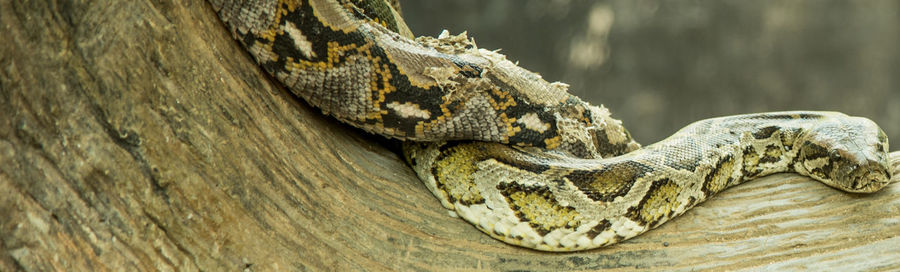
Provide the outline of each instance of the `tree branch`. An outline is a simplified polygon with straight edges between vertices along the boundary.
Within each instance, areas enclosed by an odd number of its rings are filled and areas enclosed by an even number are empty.
[[[100,1],[87,4],[63,1],[0,1],[0,23],[6,36],[0,46],[0,196],[0,238],[3,248],[0,270],[276,270],[416,270],[469,269],[538,270],[619,268],[714,269],[766,268],[897,269],[896,253],[900,238],[900,221],[896,220],[900,189],[895,184],[874,195],[849,195],[794,175],[777,175],[734,188],[656,230],[614,247],[570,254],[549,254],[510,246],[491,239],[463,221],[449,216],[396,154],[376,143],[376,138],[340,124],[295,99],[264,74],[233,41],[207,4],[196,1]]]

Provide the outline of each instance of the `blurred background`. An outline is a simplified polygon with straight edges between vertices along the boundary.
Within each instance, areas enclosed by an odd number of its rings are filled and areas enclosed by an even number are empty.
[[[871,0],[867,1],[781,1],[660,1],[638,0],[577,1],[563,0],[483,0],[421,1],[401,1],[403,14],[415,35],[437,36],[443,28],[455,34],[466,30],[480,48],[497,49],[524,67],[541,74],[548,82],[561,81],[571,85],[570,91],[588,101],[608,107],[616,118],[621,119],[637,140],[645,145],[662,139],[693,121],[717,116],[766,111],[795,110],[831,110],[870,118],[877,122],[894,142],[892,150],[900,150],[900,1]]]

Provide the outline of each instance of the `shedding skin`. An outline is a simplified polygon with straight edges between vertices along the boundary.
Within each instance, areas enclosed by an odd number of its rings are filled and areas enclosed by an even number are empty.
[[[404,140],[404,157],[443,205],[490,236],[508,243],[539,250],[556,251],[582,250],[614,244],[655,228],[725,189],[751,179],[775,173],[791,172],[807,176],[843,191],[861,193],[874,192],[887,185],[891,177],[887,158],[888,140],[878,126],[868,119],[831,112],[777,112],[732,116],[702,120],[688,126],[664,140],[642,148],[606,108],[594,106],[568,93],[568,84],[547,82],[539,75],[522,68],[495,51],[480,49],[464,34],[413,38],[394,5],[381,0],[209,0],[226,26],[260,66],[298,96],[342,122],[382,136]]]

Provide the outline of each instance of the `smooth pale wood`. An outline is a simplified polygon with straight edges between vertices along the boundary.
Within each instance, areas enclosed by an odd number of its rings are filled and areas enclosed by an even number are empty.
[[[261,72],[225,31],[206,2],[197,1],[95,1],[89,4],[66,1],[0,1],[0,26],[5,38],[0,44],[0,193],[0,271],[93,270],[233,271],[238,270],[454,270],[665,269],[669,270],[900,269],[900,186],[894,184],[874,195],[845,194],[796,175],[776,175],[733,188],[659,228],[637,238],[609,248],[568,254],[543,253],[506,245],[484,235],[460,219],[450,217],[396,154],[377,143],[377,138],[339,124],[296,99]]]

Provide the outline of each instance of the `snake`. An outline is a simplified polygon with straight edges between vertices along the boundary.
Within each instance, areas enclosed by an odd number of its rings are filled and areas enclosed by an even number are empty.
[[[607,108],[591,104],[569,93],[567,84],[547,81],[538,74],[522,68],[497,51],[479,48],[465,32],[452,36],[446,30],[436,37],[414,37],[402,18],[399,3],[380,0],[209,0],[224,26],[262,68],[290,92],[339,121],[377,135],[401,140],[403,158],[451,215],[462,218],[486,234],[505,243],[543,251],[577,251],[612,245],[657,227],[728,188],[765,175],[788,172],[803,175],[840,190],[855,193],[874,193],[890,183],[887,136],[873,121],[836,112],[802,111],[755,113],[700,120],[651,145],[641,146]]]

